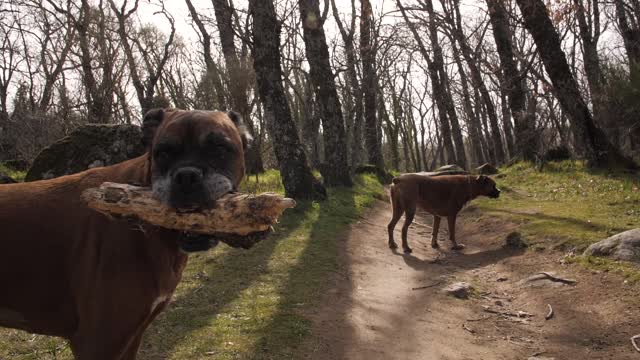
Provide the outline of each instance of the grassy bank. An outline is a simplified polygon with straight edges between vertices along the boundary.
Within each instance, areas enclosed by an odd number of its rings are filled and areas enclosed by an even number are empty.
[[[633,174],[611,173],[586,169],[581,162],[565,161],[546,164],[543,171],[537,171],[532,164],[520,163],[501,170],[501,174],[496,177],[499,186],[503,191],[500,201],[479,200],[477,203],[480,209],[491,215],[505,216],[521,224],[519,230],[536,248],[560,247],[569,249],[574,248],[578,254],[589,245],[617,233],[630,229],[640,227],[640,178]],[[575,257],[574,261],[598,268],[618,270],[631,277],[640,279],[637,267],[602,259]]]
[[[302,310],[314,306],[323,292],[332,272],[337,268],[337,242],[341,232],[379,198],[383,197],[383,187],[372,175],[358,176],[352,189],[343,188],[331,189],[329,200],[322,202],[302,202],[293,210],[288,210],[271,238],[248,250],[232,249],[222,245],[211,251],[191,256],[182,281],[174,296],[174,302],[149,328],[139,355],[140,359],[280,359],[290,357],[309,331],[311,323],[302,315]],[[61,340],[10,330],[0,330],[0,359],[71,359],[70,353]],[[271,191],[283,192],[277,172],[269,172],[256,178],[250,176],[243,185],[243,190],[252,192]]]

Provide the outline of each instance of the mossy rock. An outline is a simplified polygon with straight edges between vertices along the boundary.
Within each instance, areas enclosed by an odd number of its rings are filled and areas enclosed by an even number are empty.
[[[478,174],[487,175],[494,175],[499,173],[499,171],[496,167],[489,163],[486,163],[476,168]]]
[[[145,151],[142,141],[141,129],[134,125],[99,125],[94,124],[82,126],[75,130],[71,134],[42,150],[36,158],[27,173],[24,181],[32,181],[53,178],[83,171],[90,168],[110,165],[142,155]]]

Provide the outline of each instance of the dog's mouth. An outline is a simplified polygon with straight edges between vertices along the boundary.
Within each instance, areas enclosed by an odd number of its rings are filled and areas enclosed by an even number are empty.
[[[180,236],[178,241],[178,245],[183,252],[188,253],[201,252],[206,251],[218,245],[218,240],[214,238],[204,235],[193,233],[185,232]]]
[[[214,173],[205,177],[200,181],[194,184],[185,185],[175,181],[169,176],[159,177],[152,182],[153,194],[154,198],[178,212],[188,213],[201,211],[213,207],[218,199],[234,190],[233,185],[229,177]]]
[[[500,194],[500,190],[495,189],[492,193],[489,194],[489,197],[492,198],[499,198]]]

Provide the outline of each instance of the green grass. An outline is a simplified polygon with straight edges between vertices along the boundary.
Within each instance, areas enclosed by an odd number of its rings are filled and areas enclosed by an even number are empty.
[[[4,164],[0,163],[0,174],[4,174],[11,177],[12,178],[17,181],[24,181],[24,179],[26,175],[26,171],[18,171],[4,165]]]
[[[479,207],[491,214],[506,215],[522,223],[520,230],[523,234],[532,237],[562,240],[567,244],[583,249],[592,243],[619,232],[640,226],[640,180],[637,175],[625,174],[616,174],[586,170],[581,162],[567,161],[547,164],[542,172],[537,172],[531,164],[519,163],[502,170],[495,180],[503,191],[500,201],[482,200],[478,201]]]
[[[496,180],[503,192],[499,201],[483,199],[477,202],[479,208],[490,215],[504,216],[521,224],[518,230],[536,249],[552,247],[574,248],[578,255],[591,244],[617,233],[640,226],[640,180],[639,175],[589,170],[580,162],[570,161],[547,163],[543,171],[537,171],[532,164],[518,163],[501,171]],[[603,270],[614,270],[633,280],[640,280],[640,272],[637,266],[600,258],[573,256],[568,261]]]
[[[148,330],[139,355],[140,359],[278,359],[291,358],[310,330],[311,323],[304,315],[304,311],[312,308],[326,289],[331,273],[336,270],[339,235],[384,193],[383,187],[371,174],[356,177],[356,185],[352,188],[329,188],[329,199],[322,202],[302,202],[294,209],[286,211],[273,236],[249,250],[232,249],[222,245],[211,251],[191,256],[181,282],[174,296],[174,301],[165,312],[160,315]],[[70,354],[61,340],[10,330],[0,330],[0,359],[71,359]],[[270,171],[257,177],[248,177],[242,186],[243,191],[283,191],[277,171]],[[56,350],[63,353],[55,356],[46,353]]]

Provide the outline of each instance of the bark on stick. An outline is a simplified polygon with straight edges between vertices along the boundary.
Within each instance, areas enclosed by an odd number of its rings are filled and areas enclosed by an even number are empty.
[[[83,193],[83,199],[87,202],[88,206],[100,212],[121,217],[133,217],[148,223],[165,228],[210,235],[233,234],[244,236],[252,233],[266,231],[276,222],[285,209],[295,207],[295,200],[273,193],[263,193],[258,195],[235,193],[228,194],[217,200],[211,209],[183,212],[169,207],[154,199],[150,188],[139,187],[131,185],[105,182],[100,187],[88,189]]]

